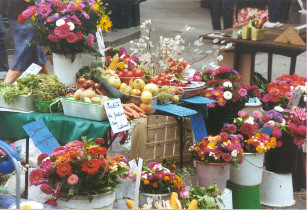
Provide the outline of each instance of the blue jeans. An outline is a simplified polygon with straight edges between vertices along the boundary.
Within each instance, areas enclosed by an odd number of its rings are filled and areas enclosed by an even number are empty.
[[[276,22],[280,21],[280,9],[281,1],[279,0],[268,0],[267,3],[268,5],[269,19],[270,22]]]
[[[3,22],[2,14],[0,14],[0,79],[3,79],[4,77],[4,76],[8,70],[8,54],[7,50],[6,39],[5,30]]]

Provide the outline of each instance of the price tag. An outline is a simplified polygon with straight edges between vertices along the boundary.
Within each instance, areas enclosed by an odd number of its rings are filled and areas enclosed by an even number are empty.
[[[123,131],[128,130],[131,128],[129,123],[125,115],[124,110],[121,103],[120,99],[114,99],[116,100],[112,100],[104,102],[104,106],[112,129],[115,134],[120,132]]]
[[[194,135],[195,139],[198,143],[200,141],[205,137],[207,137],[207,132],[204,120],[200,109],[199,111],[198,109],[197,114],[191,115],[190,118]]]
[[[60,145],[56,139],[53,136],[49,130],[42,121],[37,121],[30,123],[23,126],[24,129],[29,136],[34,142],[35,144],[39,149],[42,153],[48,154],[48,155],[52,153],[54,149],[55,149],[61,146]]]
[[[32,74],[37,75],[42,68],[42,67],[34,63],[32,63],[23,73],[20,77],[21,78],[26,76],[30,74]],[[12,84],[16,85],[17,83],[16,81]]]
[[[98,45],[99,51],[101,53],[102,57],[101,58],[103,64],[105,61],[105,47],[104,40],[102,34],[101,28],[98,28],[97,32],[96,33],[96,37]]]
[[[141,175],[143,163],[143,159],[141,158],[139,158],[138,162],[137,173],[136,182],[135,189],[134,204],[134,209],[137,209],[137,207],[139,203],[139,190],[141,178]]]
[[[294,106],[298,106],[300,99],[304,91],[300,89],[294,89],[292,90],[293,98],[290,100],[289,100],[287,108],[290,109]]]

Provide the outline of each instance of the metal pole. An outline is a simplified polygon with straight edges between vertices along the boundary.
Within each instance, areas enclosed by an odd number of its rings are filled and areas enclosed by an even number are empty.
[[[28,169],[29,161],[29,136],[27,136],[26,139],[26,165],[25,180],[25,189],[24,198],[27,199],[28,199],[28,184],[29,170],[28,172],[29,168]]]

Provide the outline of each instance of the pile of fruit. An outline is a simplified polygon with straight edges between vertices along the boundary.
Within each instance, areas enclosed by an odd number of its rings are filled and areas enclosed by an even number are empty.
[[[158,104],[164,105],[167,104],[173,103],[177,103],[180,101],[180,97],[182,96],[184,92],[182,88],[178,87],[170,86],[161,86],[163,87],[159,88],[158,99]]]
[[[161,73],[157,76],[159,77],[149,79],[149,81],[147,82],[157,84],[159,86],[167,85],[168,86],[172,86],[185,87],[189,87],[191,86],[191,82],[184,82],[178,79],[172,79],[172,77],[170,76],[166,76],[166,74],[165,73]]]

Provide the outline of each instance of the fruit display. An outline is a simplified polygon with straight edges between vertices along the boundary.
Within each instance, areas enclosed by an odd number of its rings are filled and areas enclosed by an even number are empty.
[[[85,90],[82,88],[80,88],[74,93],[72,98],[68,98],[71,100],[77,100],[86,102],[95,103],[103,103],[110,100],[107,96],[99,95],[93,90],[89,89]]]
[[[94,91],[94,93],[100,96],[107,96],[107,94],[105,90],[101,87],[100,83],[95,83],[93,80],[89,79],[85,79],[84,77],[80,77],[77,81],[77,83],[73,84],[69,87],[68,88],[69,92],[64,96],[69,96],[74,95],[76,91],[80,90],[84,91],[85,90],[89,90]]]
[[[158,104],[163,105],[173,103],[178,103],[180,101],[180,97],[181,97],[183,93],[183,89],[181,88],[176,87],[172,86],[161,86],[163,87],[159,88],[158,97]]]
[[[162,72],[162,73],[159,74],[158,77],[149,79],[148,82],[149,83],[153,83],[158,85],[159,86],[167,85],[168,86],[185,87],[190,87],[192,83],[188,81],[186,82],[182,81],[171,76],[166,76],[166,74]]]

